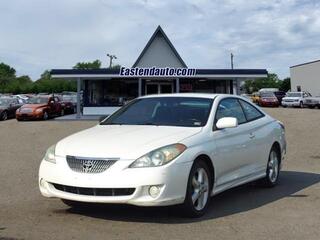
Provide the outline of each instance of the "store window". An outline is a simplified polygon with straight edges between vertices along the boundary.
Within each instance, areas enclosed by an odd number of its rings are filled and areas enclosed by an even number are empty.
[[[180,79],[180,92],[188,92],[207,93],[230,93],[230,81],[228,80],[217,80],[209,79],[203,78],[205,79]]]
[[[113,79],[109,80],[88,80],[86,84],[86,99],[85,106],[121,106],[134,98],[138,97],[138,80],[132,79]]]

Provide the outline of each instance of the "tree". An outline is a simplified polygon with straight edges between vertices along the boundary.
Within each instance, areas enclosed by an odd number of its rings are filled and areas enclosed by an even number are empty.
[[[8,65],[4,63],[0,63],[0,77],[15,77],[16,70]]]
[[[272,73],[268,74],[267,78],[265,78],[254,80],[247,80],[244,85],[244,87],[247,93],[250,93],[255,92],[261,89],[262,88],[279,88],[281,81],[275,73]]]
[[[96,60],[92,62],[79,62],[72,68],[75,69],[100,69],[101,67],[101,62],[100,60]]]
[[[291,80],[288,76],[287,78],[283,79],[280,84],[279,90],[287,92],[288,91],[291,89]]]

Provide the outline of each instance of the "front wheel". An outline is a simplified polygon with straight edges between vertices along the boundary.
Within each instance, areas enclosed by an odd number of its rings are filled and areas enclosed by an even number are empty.
[[[278,182],[279,175],[280,171],[280,155],[276,148],[273,147],[270,152],[269,157],[268,163],[267,165],[266,176],[262,181],[263,185],[267,187],[274,187]]]
[[[211,191],[212,181],[211,173],[207,164],[203,161],[199,160],[194,163],[191,169],[188,181],[186,195],[184,203],[182,207],[183,209],[183,214],[187,215],[187,216],[195,218],[196,217],[200,217],[205,214],[209,204],[210,200],[210,195]]]
[[[47,112],[45,111],[43,114],[43,120],[48,120],[49,116]]]
[[[1,120],[3,120],[4,121],[8,119],[8,115],[7,111],[4,111],[1,115]]]

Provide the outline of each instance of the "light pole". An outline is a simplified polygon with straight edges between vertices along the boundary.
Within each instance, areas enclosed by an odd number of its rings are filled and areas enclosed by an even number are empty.
[[[231,53],[231,69],[234,69],[234,65],[233,61],[234,57],[233,53]]]
[[[112,63],[113,59],[117,59],[118,58],[114,55],[112,55],[108,53],[107,55],[110,59],[109,68],[113,67],[112,66]]]

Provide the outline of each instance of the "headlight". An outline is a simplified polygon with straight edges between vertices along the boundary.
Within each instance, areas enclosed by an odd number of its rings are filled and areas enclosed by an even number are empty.
[[[45,155],[44,160],[45,160],[52,163],[56,163],[55,156],[55,149],[56,145],[51,145],[53,146],[49,147]]]
[[[36,109],[35,112],[40,113],[42,113],[43,110],[41,109]]]
[[[165,146],[150,152],[134,161],[129,167],[131,168],[150,167],[155,167],[164,165],[175,159],[177,157],[183,152],[184,152],[187,147],[185,145],[181,144],[174,144],[166,146]]]

